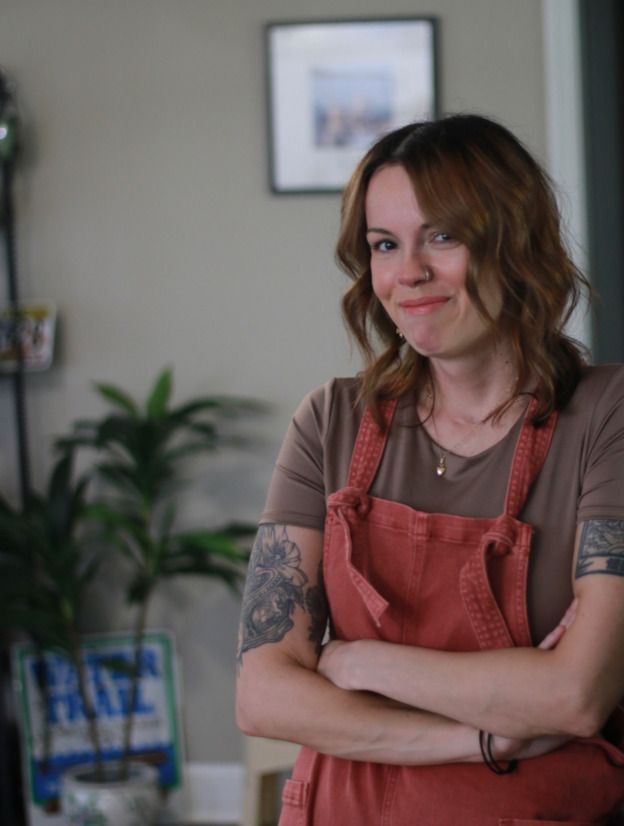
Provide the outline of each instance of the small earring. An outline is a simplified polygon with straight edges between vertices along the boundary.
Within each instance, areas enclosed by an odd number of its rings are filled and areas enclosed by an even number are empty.
[[[401,330],[397,327],[395,331],[396,331],[397,336],[403,341],[405,338],[405,337]]]

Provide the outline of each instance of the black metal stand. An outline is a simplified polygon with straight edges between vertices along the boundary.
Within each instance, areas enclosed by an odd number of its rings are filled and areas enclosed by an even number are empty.
[[[4,233],[6,257],[6,267],[8,290],[8,302],[15,315],[16,323],[18,318],[19,300],[16,258],[15,231],[15,218],[13,198],[13,178],[14,174],[13,161],[6,161],[2,166],[2,213],[4,217]],[[23,362],[20,357],[19,341],[16,336],[16,351],[18,355],[16,368],[10,377],[13,387],[18,458],[18,465],[21,501],[22,506],[27,502],[31,488],[29,454],[26,421],[26,412]]]
[[[20,794],[21,789],[19,745],[15,719],[9,708],[11,691],[3,691],[0,695],[0,823],[7,826],[19,826],[24,823],[24,812]],[[5,156],[0,159],[0,214],[1,218],[0,231],[4,239],[7,282],[7,300],[12,311],[17,332],[19,302],[15,239],[14,182],[14,158]],[[15,335],[17,358],[16,370],[6,379],[12,383],[14,401],[19,487],[22,506],[26,504],[31,491],[24,380],[24,372],[18,337]],[[5,639],[0,638],[0,686],[10,685],[10,663],[9,648]],[[0,116],[8,105],[13,103],[8,83],[0,71]]]

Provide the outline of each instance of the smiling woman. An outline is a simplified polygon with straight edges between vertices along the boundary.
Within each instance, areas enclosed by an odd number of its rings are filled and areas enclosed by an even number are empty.
[[[467,247],[442,229],[431,224],[418,202],[410,176],[402,166],[391,165],[379,169],[370,181],[366,198],[367,237],[371,248],[371,268],[373,291],[394,323],[414,350],[430,358],[447,358],[461,355],[479,358],[488,357],[491,332],[484,316],[478,312],[466,289],[469,254]],[[492,284],[489,290],[481,290],[480,298],[490,318],[496,320],[500,312],[500,290]]]
[[[614,816],[624,801],[624,648],[624,366],[587,367],[579,345],[564,334],[564,325],[586,281],[571,262],[562,243],[554,198],[545,174],[523,146],[501,125],[467,114],[406,126],[381,138],[362,159],[344,192],[337,258],[352,281],[342,304],[347,324],[364,353],[365,368],[356,379],[336,379],[310,394],[297,410],[278,458],[250,565],[241,621],[237,709],[240,727],[247,733],[299,742],[304,746],[284,793],[280,826],[324,826],[329,823],[396,826],[489,826],[562,823],[591,826]],[[320,649],[326,620],[331,639]]]

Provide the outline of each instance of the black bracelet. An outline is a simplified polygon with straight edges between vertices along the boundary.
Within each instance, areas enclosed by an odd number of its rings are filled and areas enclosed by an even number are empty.
[[[518,760],[513,759],[507,762],[507,766],[503,765],[496,760],[492,753],[492,743],[493,735],[480,730],[479,733],[479,745],[482,757],[485,764],[492,772],[498,775],[504,775],[512,773],[517,767]]]

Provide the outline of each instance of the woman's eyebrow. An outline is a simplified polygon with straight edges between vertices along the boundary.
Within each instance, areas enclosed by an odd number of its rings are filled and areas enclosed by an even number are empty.
[[[393,235],[394,233],[390,230],[384,228],[378,227],[370,227],[366,229],[366,234],[370,233],[387,234]],[[426,231],[433,228],[435,224],[427,223],[423,223],[419,228],[420,231]]]

